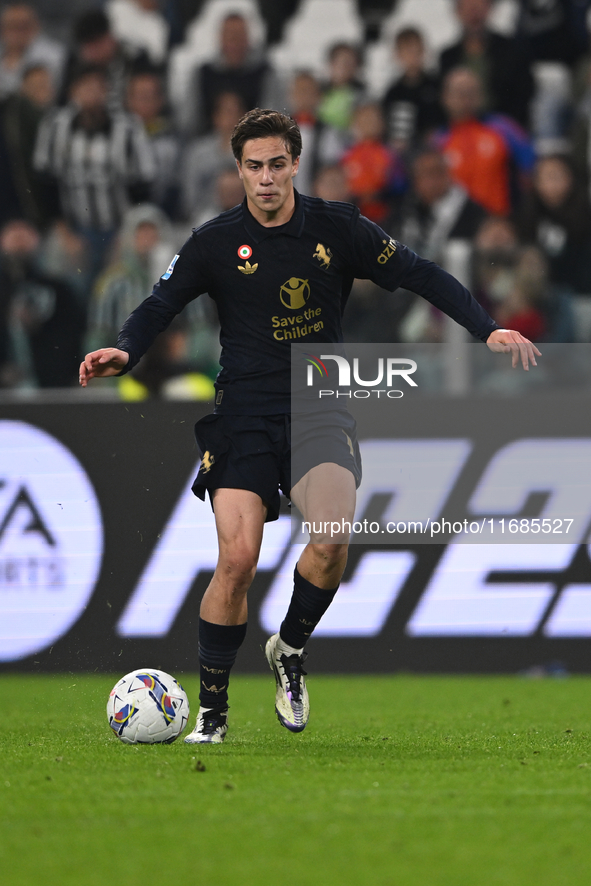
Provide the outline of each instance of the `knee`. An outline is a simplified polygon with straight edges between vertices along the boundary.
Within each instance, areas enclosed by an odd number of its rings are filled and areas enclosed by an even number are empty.
[[[344,544],[313,544],[309,546],[320,568],[330,569],[339,564],[342,564],[347,558],[348,545]]]
[[[222,573],[225,579],[230,581],[236,589],[242,589],[246,590],[250,585],[256,572],[258,558],[257,552],[246,546],[234,546],[231,551],[220,552],[217,570]]]

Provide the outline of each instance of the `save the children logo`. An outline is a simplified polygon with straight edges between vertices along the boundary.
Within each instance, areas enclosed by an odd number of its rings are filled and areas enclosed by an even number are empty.
[[[301,309],[306,303],[310,296],[310,288],[308,280],[292,277],[280,287],[280,298],[283,305],[288,308],[294,310]]]
[[[22,421],[2,420],[0,428],[0,660],[14,660],[44,649],[64,634],[82,614],[93,591],[100,567],[103,549],[103,525],[96,494],[84,469],[67,447],[45,431]]]

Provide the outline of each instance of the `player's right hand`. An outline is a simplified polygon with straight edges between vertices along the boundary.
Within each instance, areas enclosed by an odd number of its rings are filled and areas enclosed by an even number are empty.
[[[86,387],[90,379],[118,375],[122,369],[126,366],[129,360],[129,354],[125,351],[120,350],[116,348],[104,348],[87,354],[80,366],[79,375],[79,382],[82,387]]]

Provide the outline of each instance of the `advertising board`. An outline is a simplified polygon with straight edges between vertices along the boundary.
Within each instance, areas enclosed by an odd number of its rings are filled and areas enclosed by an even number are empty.
[[[582,672],[591,671],[591,470],[584,472],[591,453],[587,396],[541,393],[531,399],[525,412],[518,401],[472,396],[449,398],[442,412],[441,397],[399,402],[389,429],[365,425],[359,438],[365,473],[356,519],[381,523],[406,519],[405,489],[393,480],[409,460],[422,463],[428,477],[430,464],[448,464],[447,475],[435,472],[430,482],[430,519],[504,519],[507,537],[467,544],[453,537],[392,541],[377,535],[375,542],[353,545],[340,591],[309,644],[316,671],[391,671],[502,672],[554,666]],[[211,410],[206,404],[149,402],[138,404],[4,405],[0,422],[0,667],[5,670],[47,671],[104,670],[125,672],[146,663],[178,672],[196,669],[198,603],[215,567],[217,548],[210,503],[199,502],[189,490],[201,460],[192,435],[192,423]],[[303,546],[293,540],[293,523],[285,500],[279,520],[266,526],[258,572],[249,595],[249,633],[237,663],[239,671],[260,671],[267,665],[259,647],[279,623],[291,593],[292,573]],[[575,536],[554,521],[568,519],[571,508],[577,519]],[[541,544],[509,533],[512,519],[523,533],[538,534]],[[563,536],[543,541],[547,526]],[[503,481],[506,488],[501,507],[496,490]]]

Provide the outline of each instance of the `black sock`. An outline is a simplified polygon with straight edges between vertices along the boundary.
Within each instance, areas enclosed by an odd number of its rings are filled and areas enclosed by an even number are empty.
[[[235,625],[220,625],[208,622],[200,618],[199,623],[200,694],[200,705],[209,708],[220,708],[227,707],[228,701],[228,688],[230,671],[235,661],[238,650],[244,640],[246,634],[247,624]]]
[[[294,573],[294,589],[288,610],[279,632],[282,640],[287,644],[297,649],[303,648],[314,629],[329,606],[338,589],[338,585],[335,589],[328,590],[317,587],[302,577],[296,567]]]

